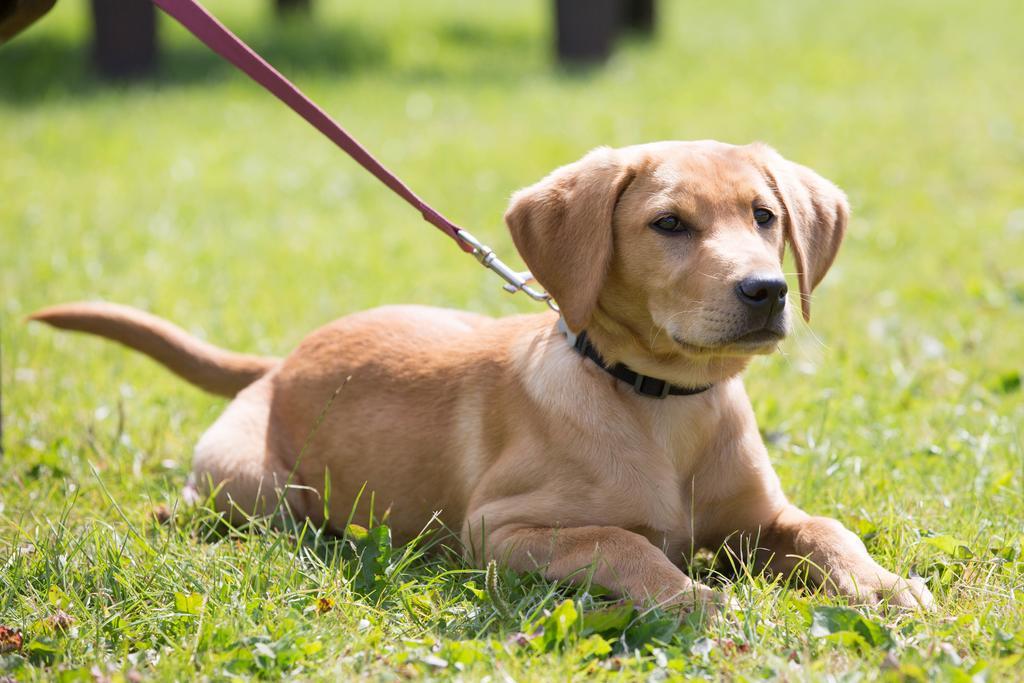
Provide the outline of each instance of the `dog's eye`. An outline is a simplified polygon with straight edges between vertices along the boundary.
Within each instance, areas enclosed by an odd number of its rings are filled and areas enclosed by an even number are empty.
[[[760,227],[766,227],[771,223],[774,218],[774,215],[769,209],[759,208],[754,210],[753,214],[756,222]]]
[[[664,215],[653,221],[650,226],[660,231],[674,233],[682,233],[688,230],[684,223],[676,216],[672,215]]]

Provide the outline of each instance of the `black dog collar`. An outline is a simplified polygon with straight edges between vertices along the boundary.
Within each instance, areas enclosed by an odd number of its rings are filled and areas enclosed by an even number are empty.
[[[564,319],[559,318],[558,326],[573,349],[582,356],[591,359],[603,370],[614,377],[632,386],[637,393],[648,397],[662,399],[669,395],[695,395],[710,389],[713,384],[700,387],[684,387],[672,384],[664,380],[637,373],[621,363],[609,366],[590,342],[585,330],[577,334],[572,333],[565,324]]]

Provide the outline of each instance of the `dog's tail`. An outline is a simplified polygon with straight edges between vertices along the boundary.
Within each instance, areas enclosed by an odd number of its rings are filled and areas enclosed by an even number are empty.
[[[168,321],[131,307],[101,302],[81,302],[58,305],[30,314],[29,319],[43,322],[58,328],[89,333],[113,340],[151,357],[187,381],[211,393],[231,397],[265,374],[279,363],[279,359],[234,353],[203,342]]]

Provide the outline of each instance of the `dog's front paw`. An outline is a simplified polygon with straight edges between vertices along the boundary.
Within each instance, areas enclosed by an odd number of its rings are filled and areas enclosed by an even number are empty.
[[[904,579],[879,567],[862,571],[854,572],[832,583],[834,591],[857,603],[872,605],[885,604],[902,608],[930,610],[934,610],[934,598],[922,579],[918,578]]]
[[[662,602],[658,606],[675,613],[681,619],[685,619],[691,614],[696,614],[709,623],[714,623],[720,621],[728,614],[737,612],[740,606],[738,602],[730,596],[726,594],[699,583],[693,585]]]

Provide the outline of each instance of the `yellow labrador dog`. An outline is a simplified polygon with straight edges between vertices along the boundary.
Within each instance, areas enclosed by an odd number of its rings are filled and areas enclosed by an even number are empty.
[[[810,293],[830,268],[844,234],[849,207],[835,185],[761,144],[742,146],[702,141],[654,143],[618,149],[600,148],[514,195],[505,218],[516,245],[533,274],[561,306],[561,321],[553,312],[496,319],[464,312],[413,306],[386,307],[350,315],[313,332],[284,360],[235,354],[203,343],[167,322],[130,308],[100,303],[62,304],[31,316],[58,327],[99,334],[141,351],[201,388],[235,398],[195,447],[194,480],[219,488],[215,504],[226,512],[267,513],[283,495],[292,512],[337,529],[351,517],[367,518],[372,491],[376,508],[390,508],[390,523],[397,542],[417,535],[438,509],[477,563],[494,558],[519,571],[540,569],[550,579],[592,580],[634,600],[713,609],[721,596],[690,579],[679,566],[690,548],[757,543],[756,557],[775,572],[791,572],[800,564],[826,589],[859,601],[929,606],[932,598],[920,580],[905,580],[873,562],[860,539],[833,519],[811,516],[788,502],[768,457],[740,376],[754,355],[771,353],[789,329],[788,289],[780,267],[786,242],[794,252],[803,316],[809,317]],[[321,495],[328,481],[331,493],[326,510]]]

